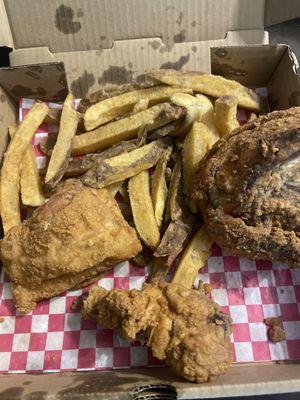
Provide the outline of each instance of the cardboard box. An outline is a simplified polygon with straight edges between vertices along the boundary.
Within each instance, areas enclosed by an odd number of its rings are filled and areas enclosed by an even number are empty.
[[[19,97],[30,97],[54,101],[62,101],[69,89],[79,98],[103,85],[129,82],[134,79],[142,80],[145,69],[154,68],[172,68],[212,72],[238,81],[247,86],[267,86],[271,109],[283,109],[300,104],[300,81],[297,62],[290,48],[283,44],[268,46],[268,35],[264,30],[264,26],[300,15],[300,3],[296,0],[252,0],[251,4],[246,0],[176,0],[170,1],[122,0],[84,1],[74,0],[43,2],[39,0],[0,0],[0,43],[12,47],[11,60],[12,67],[0,69],[0,158],[2,159],[7,143],[7,125],[17,120]],[[155,398],[176,399],[213,398],[257,394],[295,392],[300,390],[300,363],[281,362],[243,365],[234,365],[229,373],[209,383],[198,385],[186,382],[174,375],[166,368],[136,369],[99,372],[85,372],[44,375],[4,375],[0,377],[0,399],[38,398],[77,399],[85,398],[96,399],[138,399]]]

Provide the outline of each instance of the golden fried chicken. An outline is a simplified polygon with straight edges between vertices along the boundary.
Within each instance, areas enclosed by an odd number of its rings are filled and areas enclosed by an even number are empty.
[[[226,372],[232,363],[232,359],[230,342],[231,324],[230,319],[220,311],[220,307],[198,290],[188,290],[181,286],[173,283],[169,284],[158,280],[149,284],[144,284],[142,291],[134,290],[128,291],[117,289],[109,291],[100,287],[93,287],[84,303],[82,312],[85,317],[96,319],[99,324],[107,328],[116,329],[126,340],[131,341],[139,339],[147,340],[147,344],[151,349],[155,357],[166,362],[176,373],[191,381],[202,382],[208,381],[212,377]]]
[[[198,204],[204,218],[209,233],[216,242],[233,254],[253,258],[261,258],[284,262],[293,267],[300,267],[300,121],[300,106],[286,110],[273,112],[257,119],[237,129],[217,142],[200,163],[199,170],[195,177],[194,197]]]
[[[134,256],[141,251],[141,246],[134,229],[130,227],[124,219],[115,201],[107,191],[84,187],[79,180],[68,180],[62,187],[46,204],[35,210],[31,218],[16,226],[11,228],[0,244],[1,258],[7,271],[13,282],[13,292],[18,310],[24,312],[28,311],[34,307],[37,300],[54,296],[66,290],[98,278],[99,274],[117,263]]]

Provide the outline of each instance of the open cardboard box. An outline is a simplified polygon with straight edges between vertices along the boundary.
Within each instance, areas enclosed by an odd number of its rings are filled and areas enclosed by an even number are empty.
[[[171,1],[121,0],[74,0],[43,2],[39,0],[0,0],[0,43],[14,48],[10,56],[12,67],[0,69],[0,156],[2,160],[7,143],[7,126],[17,120],[19,97],[29,97],[52,101],[63,101],[69,88],[75,96],[80,97],[98,89],[101,85],[126,83],[134,79],[142,80],[145,69],[156,68],[171,68],[212,72],[253,87],[268,87],[270,109],[281,109],[300,105],[300,79],[296,60],[290,48],[283,44],[268,46],[268,35],[264,30],[264,26],[300,16],[300,3],[296,0],[209,0],[175,0]],[[1,375],[0,380],[0,399],[11,399],[74,398],[107,399],[150,398],[183,399],[206,398],[300,391],[300,363],[286,362],[276,363],[258,363],[234,365],[229,373],[209,383],[198,385],[186,382],[171,373],[168,368],[131,369],[101,372],[86,372],[40,375]]]

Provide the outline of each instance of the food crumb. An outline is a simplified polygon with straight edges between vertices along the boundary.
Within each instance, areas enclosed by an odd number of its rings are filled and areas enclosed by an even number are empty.
[[[5,319],[3,318],[5,317],[0,317],[0,323],[3,323]]]
[[[82,303],[82,298],[80,297],[75,297],[71,305],[71,310],[76,311],[74,310],[79,310],[81,308],[83,301]]]
[[[282,323],[282,317],[280,316],[276,317],[272,317],[264,319],[264,323],[269,326],[273,327],[276,326],[280,326]]]
[[[204,293],[205,295],[209,295],[211,293],[212,289],[211,285],[208,283],[204,283]]]
[[[285,340],[285,333],[283,329],[279,326],[272,326],[268,331],[268,337],[271,342],[280,342],[284,340]]]

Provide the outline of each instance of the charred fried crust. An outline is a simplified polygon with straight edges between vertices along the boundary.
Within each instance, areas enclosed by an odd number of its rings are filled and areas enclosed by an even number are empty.
[[[217,142],[202,161],[195,178],[193,195],[204,217],[209,233],[216,242],[233,254],[256,259],[260,258],[284,262],[293,267],[300,267],[300,110],[300,106],[286,110],[273,112],[257,119],[237,129]]]

